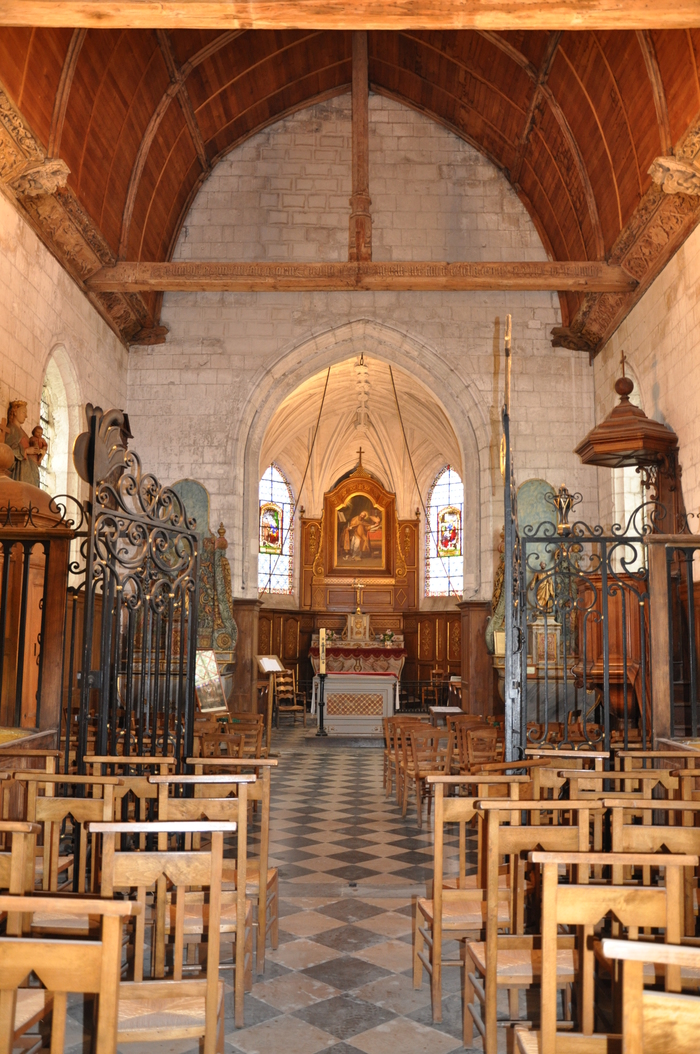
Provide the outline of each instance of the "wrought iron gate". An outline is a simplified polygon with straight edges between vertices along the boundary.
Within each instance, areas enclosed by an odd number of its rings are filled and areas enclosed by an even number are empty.
[[[609,750],[612,734],[626,749],[631,739],[648,745],[653,735],[650,675],[649,581],[644,540],[650,533],[659,507],[650,501],[639,506],[624,526],[615,525],[608,531],[579,521],[569,524],[569,513],[582,498],[563,487],[550,497],[557,514],[557,523],[545,522],[519,531],[517,555],[517,593],[514,606],[517,660],[518,748],[545,743],[552,736],[563,750],[580,745]]]
[[[88,405],[88,430],[76,440],[74,459],[79,474],[90,484],[89,529],[84,546],[85,566],[78,719],[78,771],[84,771],[84,754],[173,755],[181,766],[193,748],[194,676],[197,638],[199,552],[194,520],[188,519],[183,502],[174,491],[161,485],[154,475],[143,472],[138,455],[126,447],[130,434],[127,416],[118,410],[103,411]],[[68,607],[73,628],[70,655],[73,659],[77,606],[81,589],[76,589]],[[69,677],[67,717],[71,716],[72,682]]]

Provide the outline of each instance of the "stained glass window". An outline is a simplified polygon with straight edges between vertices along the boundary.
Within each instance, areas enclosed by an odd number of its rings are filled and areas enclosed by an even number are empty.
[[[293,528],[292,521],[293,499],[289,483],[275,464],[271,464],[262,477],[259,484],[259,536],[258,581],[259,592],[289,594],[293,593]]]
[[[43,437],[48,445],[48,450],[39,466],[40,486],[51,494],[55,494],[55,477],[52,465],[52,450],[54,443],[54,417],[52,403],[52,393],[47,379],[45,379],[42,389],[40,408],[40,424],[43,429]]]
[[[425,596],[456,596],[461,599],[463,591],[463,484],[459,474],[448,465],[437,476],[428,494],[427,507],[425,578]]]

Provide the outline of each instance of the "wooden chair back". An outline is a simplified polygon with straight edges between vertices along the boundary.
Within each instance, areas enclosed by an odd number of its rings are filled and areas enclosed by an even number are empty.
[[[667,1054],[670,1050],[677,1054],[695,1054],[698,1048],[698,1025],[700,1021],[700,997],[644,989],[644,963],[651,963],[674,967],[679,970],[684,967],[696,971],[700,970],[700,948],[604,938],[602,942],[603,955],[608,959],[622,961],[622,1045],[624,1054]]]
[[[113,820],[115,789],[124,784],[120,777],[36,774],[24,771],[15,775],[27,781],[27,820],[42,825],[44,852],[42,886],[45,891],[55,892],[58,888],[60,838],[64,821],[71,820],[78,834],[76,850],[77,860],[73,863],[78,875],[73,878],[79,892],[96,891],[98,884],[99,856],[99,839],[91,844],[91,865],[89,876],[87,871],[88,853],[88,823]],[[63,796],[55,794],[57,786],[62,785],[84,788],[85,796]]]
[[[655,866],[652,854],[544,852],[536,851],[530,854],[530,860],[541,866],[543,875],[542,894],[545,907],[542,918],[541,1047],[544,1051],[556,1051],[556,959],[558,926],[576,926],[579,933],[579,1006],[580,1024],[583,1035],[592,1035],[594,1028],[594,927],[610,914],[626,929],[631,940],[637,940],[640,927],[662,928],[666,943],[679,944],[681,935],[680,890],[682,867],[697,866],[698,857],[670,854],[664,856],[665,886],[643,887],[613,884],[589,884],[585,880],[592,866]],[[559,883],[560,865],[576,868],[578,882],[565,885]],[[673,967],[666,971],[666,990],[680,990],[680,969]]]
[[[486,890],[487,906],[484,999],[485,1050],[497,1051],[497,956],[499,884],[499,866],[503,856],[507,859],[510,877],[512,933],[524,933],[524,854],[536,849],[560,850],[565,847],[572,852],[586,851],[590,845],[591,811],[601,806],[589,801],[570,801],[562,802],[489,799],[477,801],[477,808],[484,821],[484,848],[481,855],[481,872],[477,884]],[[567,826],[545,822],[548,813],[570,813],[570,822]]]
[[[199,757],[208,759],[217,758],[230,758],[236,759],[244,757],[245,736],[241,734],[221,734],[217,733],[199,736]]]
[[[187,759],[187,764],[195,766],[195,775],[201,775],[214,769],[217,773],[222,774],[227,770],[234,773],[246,768],[253,768],[257,777],[255,782],[247,785],[247,802],[259,802],[261,806],[260,815],[260,849],[258,861],[258,906],[257,919],[258,927],[257,968],[260,973],[260,963],[264,963],[267,928],[268,903],[267,880],[269,865],[271,783],[271,770],[278,765],[278,759],[264,758],[220,759],[219,764],[199,758],[195,759]],[[237,872],[238,864],[232,867],[227,859],[223,866],[223,882],[234,883],[240,889]],[[250,872],[249,861],[246,861],[246,875]],[[277,910],[278,905],[272,905],[273,911]],[[273,915],[273,921],[278,916]]]
[[[65,1029],[67,1017],[67,995],[74,993],[92,994],[98,996],[92,1046],[102,1054],[116,1054],[118,998],[122,953],[122,924],[125,917],[139,917],[143,907],[135,902],[42,896],[32,897],[2,895],[0,899],[0,912],[18,912],[30,916],[35,912],[46,914],[60,913],[80,917],[90,915],[100,919],[100,940],[80,942],[50,939],[10,936],[0,937],[0,1053],[9,1054],[13,1048],[13,1037],[18,995],[31,990],[25,987],[26,981],[34,974],[52,997],[51,1054],[62,1054],[65,1048]]]
[[[242,757],[257,758],[264,756],[263,747],[263,739],[265,731],[264,723],[265,719],[263,714],[232,714],[229,729],[229,733],[239,735],[243,737]]]
[[[497,762],[502,760],[502,743],[499,743],[498,730],[493,727],[467,728],[466,733],[467,762],[470,772],[475,766],[490,762]]]

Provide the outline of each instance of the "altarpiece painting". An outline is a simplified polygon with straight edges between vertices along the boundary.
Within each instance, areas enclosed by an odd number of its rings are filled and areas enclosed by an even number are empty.
[[[384,565],[384,555],[385,519],[384,510],[378,507],[367,493],[353,493],[344,504],[336,509],[336,566],[351,569],[382,569]]]

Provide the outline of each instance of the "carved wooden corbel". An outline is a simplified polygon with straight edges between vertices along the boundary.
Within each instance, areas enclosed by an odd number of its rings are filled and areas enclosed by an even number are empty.
[[[47,156],[45,149],[0,85],[0,182],[7,187],[22,213],[38,236],[88,296],[92,304],[123,343],[164,343],[167,328],[157,325],[139,292],[92,291],[86,288],[85,282],[104,267],[114,265],[116,257],[101,233],[82,207],[67,182],[70,171],[63,159]]]

